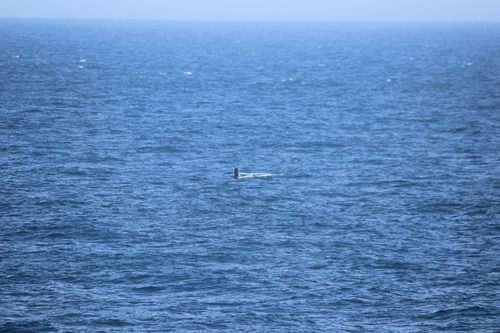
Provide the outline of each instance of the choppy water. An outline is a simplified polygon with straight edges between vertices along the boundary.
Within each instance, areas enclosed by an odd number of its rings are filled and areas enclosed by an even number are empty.
[[[0,332],[187,332],[202,331],[277,332],[500,332],[500,24],[327,24],[215,23],[7,20],[0,20]],[[242,172],[275,174],[269,177],[231,178],[235,166]]]

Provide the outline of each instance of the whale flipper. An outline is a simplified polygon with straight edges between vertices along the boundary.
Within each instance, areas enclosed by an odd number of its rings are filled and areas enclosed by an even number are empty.
[[[240,173],[238,168],[235,168],[233,177],[236,179],[244,178],[257,177],[261,177],[276,176],[275,174],[265,173],[248,173],[244,172]]]

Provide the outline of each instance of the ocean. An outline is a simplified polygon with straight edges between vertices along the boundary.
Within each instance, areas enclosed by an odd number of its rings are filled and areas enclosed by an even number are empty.
[[[265,23],[0,19],[0,332],[477,332],[500,332],[500,23]],[[255,176],[234,179],[233,168]]]

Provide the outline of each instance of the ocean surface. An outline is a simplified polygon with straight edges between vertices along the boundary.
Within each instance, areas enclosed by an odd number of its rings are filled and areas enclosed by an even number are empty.
[[[227,23],[39,20],[0,19],[0,332],[17,332],[500,332],[500,24]],[[272,174],[266,177],[232,178],[236,166],[241,172]]]

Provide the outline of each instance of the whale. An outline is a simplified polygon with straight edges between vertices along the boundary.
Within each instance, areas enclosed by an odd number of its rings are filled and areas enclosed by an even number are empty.
[[[235,168],[234,171],[233,177],[236,179],[254,177],[261,177],[274,176],[274,174],[264,173],[240,173],[238,168]]]

